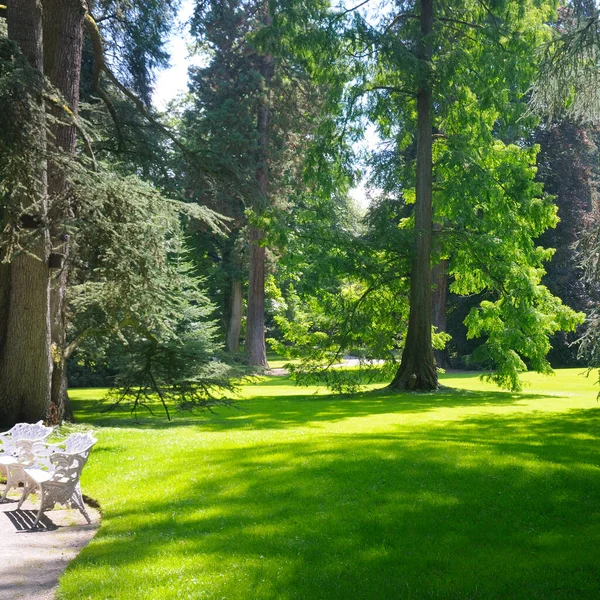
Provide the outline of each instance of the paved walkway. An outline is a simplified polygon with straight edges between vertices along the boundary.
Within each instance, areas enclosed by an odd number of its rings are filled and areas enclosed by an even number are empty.
[[[98,529],[100,518],[98,511],[88,506],[87,508],[93,523],[89,526],[84,517],[76,510],[55,510],[45,513],[41,520],[39,529],[30,532],[29,528],[33,523],[37,514],[37,499],[25,501],[20,511],[16,509],[20,494],[13,491],[9,495],[7,502],[0,505],[0,600],[54,600],[58,580],[68,564],[92,538]],[[4,490],[4,484],[0,484],[0,496]]]

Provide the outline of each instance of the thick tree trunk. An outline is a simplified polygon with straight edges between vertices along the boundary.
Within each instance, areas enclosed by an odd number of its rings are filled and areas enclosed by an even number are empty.
[[[245,351],[250,365],[268,368],[266,353],[264,324],[265,320],[265,292],[264,287],[266,250],[260,243],[264,236],[258,228],[250,228],[249,235],[250,248],[249,265],[249,281]],[[269,140],[270,118],[270,92],[274,66],[273,55],[265,54],[262,58],[261,72],[263,79],[263,92],[258,111],[257,126],[259,137],[259,165],[256,176],[259,189],[263,202],[268,205],[269,193]],[[264,22],[267,27],[271,24],[272,20],[268,12],[268,3],[264,3]]]
[[[265,266],[266,248],[260,245],[260,241],[263,237],[261,231],[255,228],[250,228],[249,280],[247,310],[247,320],[245,346],[245,351],[249,365],[269,368],[266,356],[265,333],[265,291],[264,287],[265,277]]]
[[[13,422],[17,420],[36,421],[47,417],[50,404],[51,374],[52,368],[50,353],[50,281],[48,265],[49,245],[49,233],[43,224],[36,238],[28,247],[27,251],[15,256],[10,265],[10,277],[5,335],[0,362],[0,408],[6,421]],[[8,37],[16,41],[24,54],[35,68],[43,70],[42,23],[42,8],[39,0],[9,0],[7,7]],[[47,189],[45,165],[40,160],[31,175],[34,183],[23,194],[21,201],[23,208],[44,224],[47,216]],[[45,126],[43,120],[43,109],[40,105],[39,142],[41,148],[45,145]]]
[[[425,390],[437,389],[437,374],[434,361],[431,332],[432,325],[431,254],[432,222],[432,93],[430,72],[431,42],[428,38],[432,32],[433,20],[433,0],[421,0],[421,28],[422,38],[419,56],[423,69],[427,71],[417,95],[417,152],[416,177],[415,231],[414,254],[411,277],[410,314],[406,341],[400,366],[390,386],[394,389]]]
[[[64,266],[52,279],[51,296],[51,316],[53,355],[52,402],[52,417],[54,421],[72,420],[73,416],[67,392],[68,388],[65,351],[66,345],[68,263],[69,247],[64,225],[72,216],[66,193],[67,187],[62,169],[50,160],[48,167],[48,191],[51,199],[56,201],[50,212],[52,245],[55,251],[64,255]],[[62,94],[74,115],[78,110],[84,19],[86,8],[82,0],[44,0],[44,71],[49,80]],[[56,125],[52,131],[55,145],[62,151],[72,154],[75,150],[77,135],[73,125]],[[59,108],[53,108],[56,117],[64,117]]]
[[[2,254],[0,251],[0,358],[3,354],[3,351],[6,334],[6,328],[8,317],[9,302],[10,282],[10,265],[2,262]],[[1,223],[3,227],[6,223]]]

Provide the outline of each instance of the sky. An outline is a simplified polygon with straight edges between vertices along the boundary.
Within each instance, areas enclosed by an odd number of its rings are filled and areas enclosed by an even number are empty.
[[[186,24],[191,17],[193,12],[194,0],[182,0],[178,20],[178,26],[175,33],[171,37],[167,45],[167,49],[171,57],[169,68],[162,70],[157,74],[153,98],[153,103],[158,110],[165,110],[169,102],[187,91],[188,66],[202,64],[202,57],[191,55],[190,50],[192,40],[188,32]],[[369,192],[363,179],[350,193],[351,197],[355,200],[362,209],[366,209],[370,203]],[[365,142],[361,143],[361,148],[377,146],[378,139],[374,127],[369,127],[365,134]],[[342,4],[352,6],[360,4],[359,0],[342,0]]]
[[[176,32],[168,42],[167,49],[171,57],[169,68],[159,72],[156,79],[153,101],[158,110],[164,110],[169,102],[187,90],[187,73],[188,67],[199,62],[199,57],[191,57],[188,47],[191,43],[191,39],[188,33],[186,24],[193,12],[194,0],[183,0],[179,14],[179,25]]]

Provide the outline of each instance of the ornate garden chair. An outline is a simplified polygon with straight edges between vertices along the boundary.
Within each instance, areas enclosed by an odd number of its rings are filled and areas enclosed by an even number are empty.
[[[22,423],[17,424],[7,432],[0,433],[0,474],[8,477],[8,467],[15,464],[17,461],[18,449],[17,445],[20,440],[40,441],[42,442],[48,438],[52,432],[54,428],[44,426],[42,420],[34,424]],[[2,499],[5,500],[6,492]]]
[[[97,441],[89,432],[84,434],[78,433],[70,435],[63,445],[34,444],[31,449],[30,459],[34,461],[31,466],[22,465],[22,471],[25,476],[25,488],[17,509],[21,507],[24,501],[34,489],[39,488],[40,500],[40,506],[36,520],[32,528],[37,526],[41,517],[44,512],[53,508],[55,503],[63,504],[78,508],[87,521],[91,522],[82,498],[79,481],[82,470],[86,463],[92,448]],[[28,458],[26,448],[23,453],[24,461]]]

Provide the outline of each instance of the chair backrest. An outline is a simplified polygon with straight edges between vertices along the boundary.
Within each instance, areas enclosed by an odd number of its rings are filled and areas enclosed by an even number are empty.
[[[58,451],[49,456],[54,468],[51,481],[55,484],[68,486],[76,484],[87,461],[93,446],[97,441],[90,432],[83,434],[72,434],[65,442],[65,451]]]
[[[43,440],[48,438],[54,429],[53,427],[45,427],[41,421],[34,424],[26,424],[17,431],[12,434],[13,440],[23,439],[34,440]]]
[[[70,453],[83,453],[90,450],[97,441],[93,436],[91,432],[84,433],[75,433],[70,435],[64,442],[65,448],[65,452]]]
[[[46,427],[41,420],[34,424],[24,423],[17,424],[2,436],[2,443],[1,448],[4,454],[17,455],[18,451],[17,445],[17,441],[22,440],[42,441],[48,438],[54,429],[53,427]]]
[[[66,440],[58,443],[49,444],[42,440],[20,439],[16,441],[17,454],[18,462],[25,467],[31,467],[51,471],[55,470],[55,465],[52,457],[56,454],[73,455],[78,454],[85,463],[93,446],[97,441],[90,432],[84,434],[80,433],[71,434]]]
[[[13,434],[17,434],[18,432],[24,428],[29,427],[32,425],[28,423],[17,423],[9,430],[0,434],[0,435],[4,436],[7,435],[12,436]],[[43,421],[41,420],[34,424],[35,425],[43,425]]]

